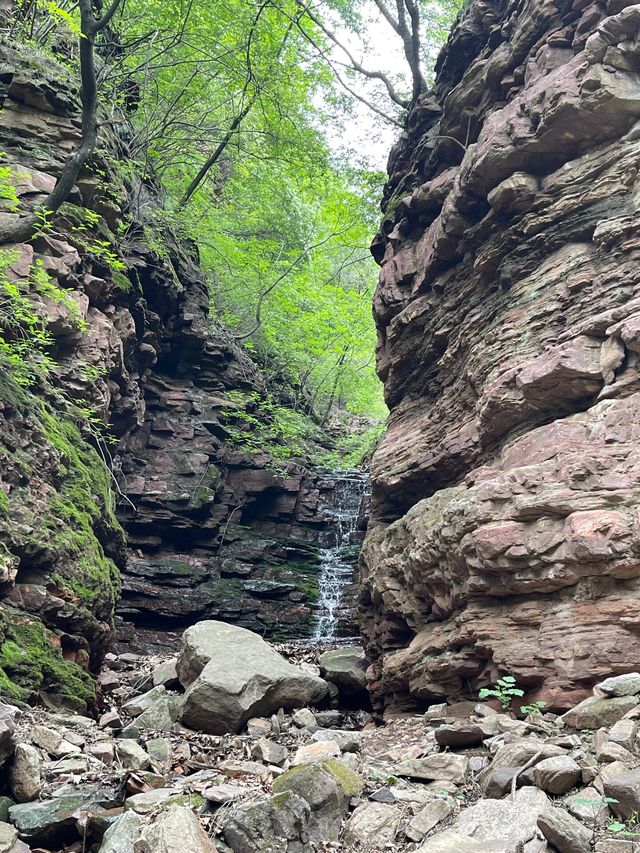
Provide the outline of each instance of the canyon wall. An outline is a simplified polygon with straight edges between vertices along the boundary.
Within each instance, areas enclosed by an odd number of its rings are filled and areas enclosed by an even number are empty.
[[[379,334],[378,364],[391,412],[388,430],[373,459],[372,519],[363,555],[361,613],[365,642],[371,659],[370,682],[377,709],[402,710],[461,696],[471,697],[501,674],[513,674],[531,699],[544,699],[550,708],[569,708],[603,676],[640,668],[640,371],[640,7],[621,0],[508,0],[479,0],[463,12],[438,60],[436,85],[414,107],[405,132],[391,153],[382,227],[372,249],[382,268],[374,307]]]
[[[125,114],[103,128],[97,152],[53,222],[27,244],[1,247],[8,277],[31,300],[43,331],[51,336],[49,372],[26,381],[15,362],[3,360],[0,370],[0,694],[14,700],[40,697],[82,708],[95,690],[86,670],[95,669],[114,636],[114,611],[119,601],[119,640],[133,648],[162,643],[164,633],[207,617],[225,619],[280,639],[303,636],[312,630],[318,593],[317,542],[327,523],[322,507],[333,486],[297,462],[275,464],[267,454],[247,453],[238,438],[259,401],[269,395],[286,405],[286,389],[270,386],[257,365],[208,315],[209,292],[192,246],[179,242],[159,217],[154,184],[120,169],[132,128]],[[24,210],[44,200],[81,135],[78,79],[51,57],[5,45],[0,48],[0,148]],[[5,200],[0,217],[19,216]],[[52,294],[48,281],[62,288],[65,298]],[[101,422],[108,424],[108,437],[101,436]],[[353,635],[354,624],[342,628]]]

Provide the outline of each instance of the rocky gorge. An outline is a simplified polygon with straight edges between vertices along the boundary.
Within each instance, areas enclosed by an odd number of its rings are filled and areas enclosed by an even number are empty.
[[[373,308],[379,336],[377,359],[391,418],[366,474],[323,470],[297,454],[281,459],[252,436],[261,401],[294,408],[295,390],[267,375],[258,359],[211,316],[210,291],[194,244],[163,218],[159,185],[122,169],[132,128],[125,105],[101,129],[100,145],[62,207],[31,240],[2,246],[8,281],[26,293],[47,336],[47,378],[0,371],[0,853],[250,853],[399,850],[408,853],[629,853],[640,850],[640,696],[639,325],[640,6],[620,0],[474,0],[463,8],[437,63],[434,86],[415,100],[390,158],[381,227],[371,250],[382,268]],[[35,209],[54,185],[82,133],[80,91],[65,65],[27,51],[0,39],[0,147],[20,204]],[[0,227],[21,215],[4,198]],[[358,583],[351,582],[354,556],[363,539]],[[362,646],[329,648],[361,632]],[[483,688],[498,700],[478,702]]]
[[[16,382],[10,372],[0,377],[0,685],[8,697],[64,699],[82,709],[95,693],[86,669],[95,671],[113,641],[116,610],[119,646],[139,650],[174,645],[179,630],[203,617],[223,618],[281,639],[310,635],[318,612],[319,547],[326,534],[337,480],[342,475],[311,470],[304,460],[275,463],[268,450],[247,449],[241,440],[261,399],[290,394],[284,387],[271,387],[257,364],[209,315],[209,294],[194,251],[166,228],[159,231],[163,246],[153,245],[154,187],[123,179],[117,168],[131,130],[124,114],[118,133],[105,133],[99,153],[47,230],[28,243],[6,246],[9,280],[29,290],[45,334],[50,336],[51,388],[29,388]],[[5,43],[0,49],[3,85],[0,118],[0,146],[16,180],[16,198],[30,206],[37,205],[51,188],[81,133],[78,85],[65,70]],[[32,279],[41,269],[68,295],[62,302]],[[344,636],[358,633],[352,608],[341,615],[337,631]],[[97,422],[107,423],[111,444],[101,437]],[[5,205],[3,223],[19,216]]]

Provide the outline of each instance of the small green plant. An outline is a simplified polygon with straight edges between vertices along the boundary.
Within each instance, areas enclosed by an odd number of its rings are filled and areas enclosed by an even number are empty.
[[[19,200],[14,183],[15,179],[23,176],[19,174],[16,174],[13,167],[8,165],[0,165],[0,201],[4,203],[5,210],[13,211],[17,210],[19,206]],[[3,152],[0,152],[0,162],[5,159],[7,155]]]
[[[486,688],[482,688],[479,693],[479,699],[492,698],[496,698],[500,703],[503,710],[509,710],[511,706],[513,699],[524,695],[524,691],[517,687],[515,676],[507,675],[497,680],[493,687]]]
[[[521,713],[527,716],[541,716],[546,703],[544,700],[539,700],[529,704],[521,705],[520,708]]]
[[[634,812],[625,822],[615,817],[609,818],[606,825],[606,829],[620,837],[625,838],[637,838],[640,830],[640,816],[638,812]],[[610,802],[618,802],[610,798],[602,798]]]
[[[618,802],[617,799],[605,796],[596,798],[582,797],[576,797],[573,801],[576,806],[583,806],[590,809],[592,813],[590,822],[590,826],[592,834],[592,840],[595,836],[601,810],[605,807]],[[615,818],[609,818],[609,822],[615,822]],[[610,830],[615,832],[617,830]]]

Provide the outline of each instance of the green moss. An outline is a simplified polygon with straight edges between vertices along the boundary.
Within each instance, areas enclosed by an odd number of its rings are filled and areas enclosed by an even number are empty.
[[[0,696],[7,699],[24,701],[43,691],[63,697],[70,704],[82,711],[95,700],[95,686],[92,677],[76,664],[64,659],[55,635],[46,629],[42,623],[25,616],[19,616],[5,626],[5,638],[0,649]]]
[[[43,517],[43,528],[39,535],[50,548],[65,556],[65,570],[52,571],[51,580],[79,599],[81,604],[92,611],[99,604],[98,619],[111,619],[120,588],[119,572],[112,560],[106,557],[95,532],[95,526],[107,524],[116,540],[124,541],[124,535],[115,515],[115,503],[111,490],[110,473],[96,451],[85,442],[78,429],[70,419],[57,417],[42,406],[40,424],[45,438],[59,453],[59,471],[62,477],[58,490],[49,497],[47,513]]]
[[[290,807],[289,802],[291,798],[295,794],[291,791],[283,791],[282,793],[276,794],[271,797],[269,802],[274,808],[287,810],[288,811]]]
[[[216,597],[223,600],[226,598],[239,599],[244,596],[244,589],[240,581],[234,578],[220,578],[216,583],[215,587]]]
[[[11,464],[11,501],[0,487],[0,538],[10,559],[20,560],[18,567],[64,602],[51,617],[54,621],[60,618],[74,636],[71,641],[75,648],[95,649],[96,638],[103,642],[106,623],[111,624],[120,587],[119,571],[112,557],[124,552],[124,534],[116,519],[110,473],[98,451],[86,439],[68,412],[56,410],[28,390],[19,387],[0,371],[0,399],[7,400],[22,414],[24,427],[29,433],[28,457],[18,466]],[[59,696],[69,705],[83,708],[94,699],[95,691],[91,676],[75,663],[64,659],[58,638],[35,617],[23,614],[16,624],[9,624],[7,609],[0,608],[0,695],[13,701],[35,698],[41,690]],[[0,469],[7,457],[7,448],[0,450]]]
[[[306,581],[301,580],[296,583],[298,589],[304,594],[308,601],[314,603],[318,601],[319,597],[319,592],[317,580],[315,581],[312,580]]]
[[[352,770],[336,759],[330,759],[321,763],[322,767],[334,777],[339,784],[345,794],[349,797],[355,797],[360,795],[362,788],[362,781],[358,775]]]
[[[331,775],[340,786],[345,795],[349,797],[354,797],[360,795],[362,788],[362,780],[355,772],[336,759],[329,759],[317,764],[311,763],[304,764],[291,768],[276,778],[272,785],[272,791],[278,794],[289,790],[299,794],[303,788],[312,789],[316,781],[323,771]]]
[[[4,670],[0,668],[0,698],[5,701],[11,704],[20,703],[25,703],[29,695],[29,691],[21,687],[14,682],[10,680]]]

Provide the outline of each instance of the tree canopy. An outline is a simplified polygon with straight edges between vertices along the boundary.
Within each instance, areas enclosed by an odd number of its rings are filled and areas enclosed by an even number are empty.
[[[300,0],[135,0],[117,0],[103,9],[101,0],[22,1],[21,14],[40,47],[52,44],[57,28],[70,28],[79,39],[85,125],[82,148],[65,168],[67,185],[95,146],[96,92],[102,116],[116,123],[126,111],[134,127],[125,140],[131,182],[152,182],[162,196],[164,206],[145,209],[147,195],[140,194],[136,218],[146,222],[151,240],[166,223],[195,243],[209,284],[212,315],[252,352],[262,367],[290,388],[293,407],[323,422],[336,408],[378,420],[385,412],[374,368],[375,335],[370,306],[377,271],[367,248],[377,223],[377,201],[384,175],[369,157],[380,122],[401,127],[408,108],[426,87],[434,51],[457,8],[457,0],[328,0],[319,4]],[[390,39],[397,38],[397,63],[385,69],[367,45],[368,27],[388,24]],[[356,106],[369,108],[370,121],[359,123],[355,137],[346,133]],[[62,178],[52,197],[63,194]]]

